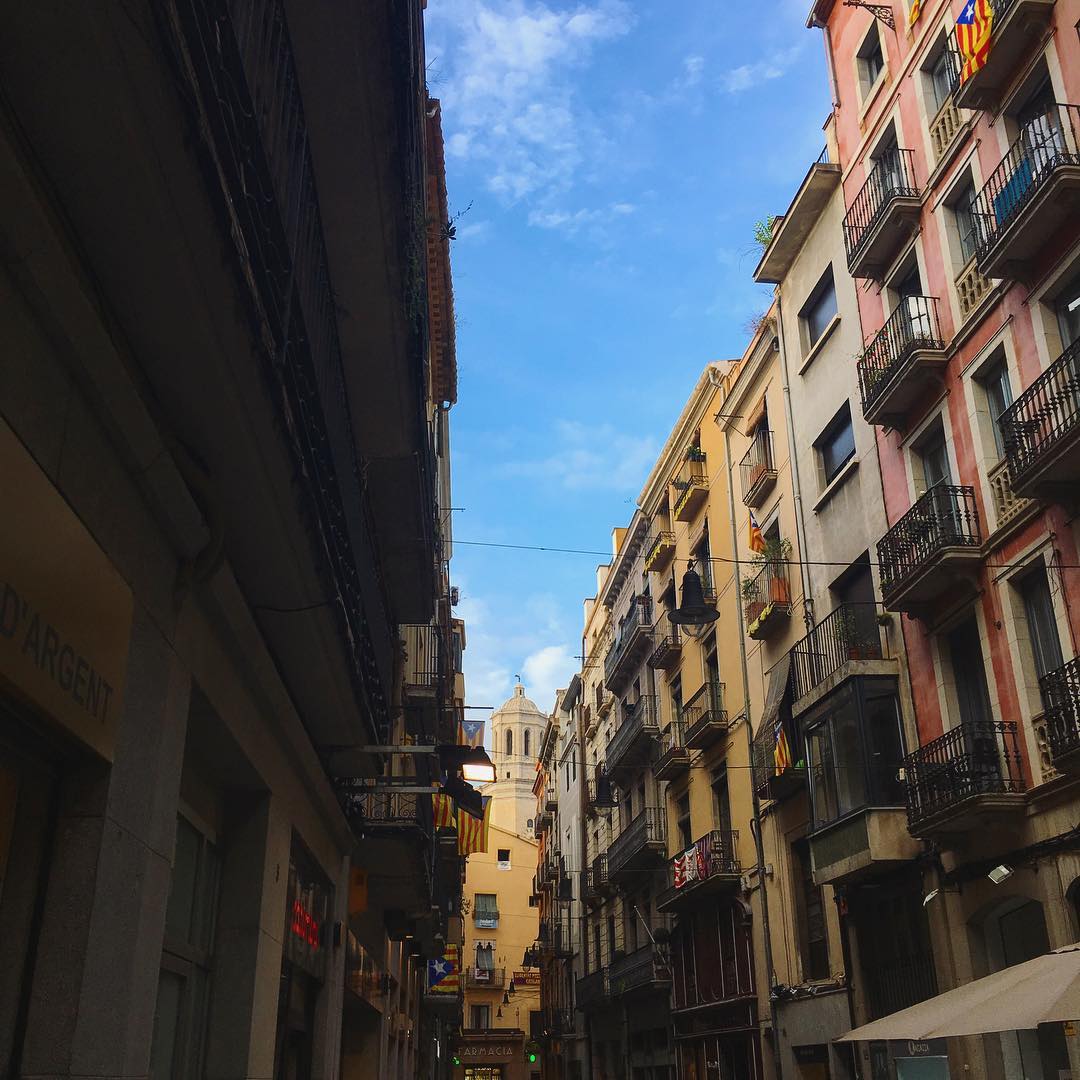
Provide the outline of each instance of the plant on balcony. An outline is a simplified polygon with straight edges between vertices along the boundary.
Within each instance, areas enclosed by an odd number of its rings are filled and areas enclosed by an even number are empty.
[[[765,602],[761,599],[756,578],[744,578],[741,585],[741,593],[744,604],[744,613],[747,624],[756,624],[766,607]]]
[[[850,660],[858,660],[870,658],[867,654],[871,651],[864,640],[860,635],[858,626],[853,612],[847,609],[839,609],[834,616],[833,632],[839,648],[840,656]]]
[[[766,541],[764,550],[755,554],[754,562],[761,567],[770,564],[777,566],[789,563],[793,553],[791,540],[771,538]],[[770,578],[769,603],[790,604],[790,587],[785,573],[775,572]]]
[[[753,235],[754,241],[763,251],[767,249],[771,243],[773,238],[774,230],[777,219],[777,215],[769,215],[754,222],[753,229]]]
[[[699,461],[703,462],[707,459],[705,453],[700,446],[695,445],[688,448],[686,454],[686,461]]]

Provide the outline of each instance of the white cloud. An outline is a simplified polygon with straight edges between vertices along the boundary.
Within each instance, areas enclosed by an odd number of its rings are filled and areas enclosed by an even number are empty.
[[[554,707],[556,690],[565,688],[569,680],[578,668],[578,662],[565,644],[554,644],[542,647],[527,656],[523,664],[522,678],[529,695],[543,711],[548,712]]]
[[[555,447],[550,455],[537,459],[504,463],[503,471],[509,475],[545,481],[569,490],[615,490],[636,494],[646,478],[659,452],[658,442],[654,437],[629,435],[610,424],[588,425],[574,421],[558,421],[551,444]]]
[[[428,30],[448,46],[440,53],[440,96],[448,129],[447,148],[449,155],[489,166],[487,187],[507,204],[525,199],[542,201],[567,189],[589,156],[604,154],[601,123],[594,119],[576,91],[574,72],[586,67],[596,47],[628,32],[634,18],[626,0],[593,0],[570,10],[556,10],[540,0],[432,0],[427,15]]]
[[[542,228],[562,231],[572,235],[587,227],[599,235],[603,233],[605,227],[617,219],[631,215],[636,211],[636,206],[626,202],[617,202],[604,207],[590,209],[582,208],[575,211],[552,209],[535,209],[529,213],[529,223]]]
[[[802,51],[803,43],[799,42],[787,48],[777,50],[764,60],[749,64],[741,65],[722,74],[720,78],[720,87],[728,93],[737,93],[757,86],[765,82],[782,77]]]

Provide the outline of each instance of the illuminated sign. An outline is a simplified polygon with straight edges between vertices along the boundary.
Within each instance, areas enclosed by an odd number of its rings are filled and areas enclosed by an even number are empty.
[[[292,933],[309,945],[316,949],[320,947],[320,923],[303,905],[299,898],[293,901],[291,929]]]

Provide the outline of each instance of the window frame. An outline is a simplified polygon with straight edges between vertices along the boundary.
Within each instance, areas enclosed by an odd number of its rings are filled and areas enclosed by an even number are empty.
[[[817,453],[823,481],[823,487],[829,487],[843,471],[845,467],[856,455],[857,449],[852,414],[849,400],[845,402],[823,430],[813,445]],[[850,450],[836,461],[834,468],[830,472],[829,463],[829,452],[826,448],[835,445],[836,436],[846,429],[850,435]]]
[[[803,328],[807,353],[813,351],[825,338],[830,327],[839,314],[839,310],[835,276],[832,263],[829,263],[799,310],[798,317]],[[815,324],[821,317],[817,314],[822,302],[827,295],[831,295],[832,310],[828,317],[821,322],[815,333]]]

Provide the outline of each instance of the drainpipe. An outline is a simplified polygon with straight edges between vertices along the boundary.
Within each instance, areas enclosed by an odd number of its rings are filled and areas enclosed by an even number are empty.
[[[754,838],[762,909],[762,929],[771,1022],[773,1035],[774,1072],[776,1080],[782,1080],[782,1059],[779,1050],[779,1033],[777,1005],[772,992],[775,981],[763,843],[761,827],[762,820],[759,800],[756,789],[751,781],[752,816],[751,829]],[[738,554],[738,538],[735,520],[736,512],[733,491],[733,471],[729,431],[725,424],[724,429],[725,455],[728,477],[729,516],[732,536],[738,623],[739,650],[744,692],[744,717],[749,763],[753,762],[753,744],[749,692],[748,667],[745,643],[745,630],[742,607],[739,601],[741,582],[740,562]],[[711,368],[708,376],[713,386],[717,386]]]
[[[795,457],[796,437],[794,426],[786,348],[783,325],[781,296],[778,289],[775,295],[777,334],[786,427],[789,447],[789,459],[795,511],[796,529],[800,552],[799,567],[803,593],[803,612],[804,624],[808,633],[814,628],[814,606],[807,561],[808,554],[804,508],[799,470]]]

